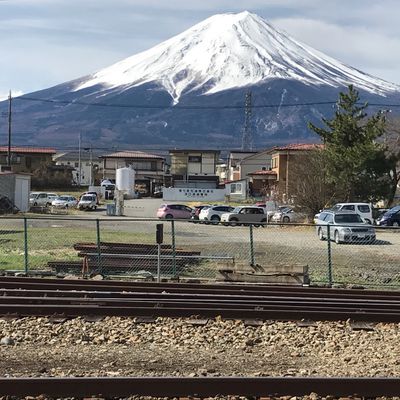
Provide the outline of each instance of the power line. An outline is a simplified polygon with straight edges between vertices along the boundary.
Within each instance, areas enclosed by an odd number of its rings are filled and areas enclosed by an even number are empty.
[[[19,97],[15,97],[14,100],[24,101],[41,102],[54,104],[75,105],[103,107],[126,108],[149,109],[162,109],[189,110],[226,109],[228,110],[243,109],[247,108],[245,104],[229,105],[158,105],[134,104],[121,104],[101,103],[81,102],[83,101],[66,100],[46,99],[27,96],[21,96]],[[268,108],[291,107],[326,105],[333,105],[337,104],[337,100],[333,101],[328,101],[308,102],[298,103],[276,104],[253,104],[251,108]],[[400,107],[400,104],[380,103],[366,103],[371,107]],[[366,102],[358,102],[357,105],[364,105]]]

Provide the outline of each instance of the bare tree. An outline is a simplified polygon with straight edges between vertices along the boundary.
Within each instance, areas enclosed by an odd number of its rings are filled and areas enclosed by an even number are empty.
[[[313,150],[302,156],[297,158],[295,168],[292,169],[292,174],[291,179],[293,183],[291,186],[291,192],[297,206],[305,212],[311,217],[327,206],[331,201],[335,194],[332,186],[326,183],[325,169],[324,150]]]

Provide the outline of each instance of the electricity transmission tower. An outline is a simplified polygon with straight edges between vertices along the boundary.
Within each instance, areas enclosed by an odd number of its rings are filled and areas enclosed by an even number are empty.
[[[242,150],[245,151],[251,151],[253,147],[253,139],[251,122],[252,112],[252,92],[248,91],[245,96],[245,120],[243,129],[242,140]]]

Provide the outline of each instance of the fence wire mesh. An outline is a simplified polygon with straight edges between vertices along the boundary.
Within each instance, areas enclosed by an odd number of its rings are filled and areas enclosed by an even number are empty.
[[[82,219],[41,217],[37,218],[14,218],[2,217],[0,221],[0,266],[1,270],[24,271],[43,271],[56,274],[93,274],[100,273],[107,276],[156,278],[158,265],[158,247],[156,243],[156,224],[163,224],[163,243],[160,248],[160,267],[161,277],[172,278],[226,279],[252,281],[259,276],[264,276],[265,282],[287,283],[300,282],[298,276],[305,275],[312,284],[360,285],[373,288],[383,287],[400,288],[400,228],[376,228],[376,241],[338,244],[333,241],[318,240],[318,225],[267,224],[263,227],[249,226],[225,226],[221,224],[202,224],[185,221],[130,219]],[[283,276],[282,281],[275,277],[279,274]],[[334,240],[334,230],[331,236]]]

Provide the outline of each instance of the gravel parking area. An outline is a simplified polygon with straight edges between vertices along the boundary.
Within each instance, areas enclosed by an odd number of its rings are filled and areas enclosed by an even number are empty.
[[[265,322],[259,326],[245,326],[243,321],[211,320],[204,326],[194,326],[187,320],[160,318],[154,323],[140,324],[129,318],[118,318],[112,317],[96,322],[87,322],[80,318],[54,324],[47,318],[0,319],[1,352],[0,369],[1,376],[186,376],[339,376],[400,376],[400,324],[379,324],[371,331],[353,331],[348,322],[317,322],[314,326],[300,327],[294,322]]]

